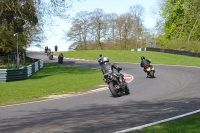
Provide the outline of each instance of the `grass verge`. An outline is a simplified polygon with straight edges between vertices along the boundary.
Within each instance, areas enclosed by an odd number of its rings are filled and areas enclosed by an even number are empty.
[[[200,113],[197,113],[197,114],[189,116],[179,119],[169,122],[154,126],[140,130],[138,130],[130,133],[200,133]]]
[[[141,59],[141,56],[145,56],[146,58],[151,59],[153,65],[154,64],[163,64],[176,65],[195,66],[200,66],[200,58],[194,57],[184,56],[182,55],[170,54],[158,52],[142,51],[136,51],[118,50],[84,50],[82,51],[73,51],[63,52],[64,56],[68,58],[75,58],[91,60],[95,60],[97,61],[99,57],[99,54],[101,54],[104,56],[108,56],[111,62],[123,62],[140,63]],[[59,55],[59,52],[57,52],[56,55]]]
[[[26,80],[11,82],[0,83],[0,106],[18,103],[40,100],[49,95],[55,95],[73,93],[78,92],[82,92],[93,89],[97,86],[105,83],[102,80],[102,74],[100,70],[96,70],[84,68],[72,67],[60,65],[46,64],[44,64],[44,67],[35,74],[30,77]]]

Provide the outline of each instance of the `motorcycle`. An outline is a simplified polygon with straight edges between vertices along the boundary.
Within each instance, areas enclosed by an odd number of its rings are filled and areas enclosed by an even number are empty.
[[[153,66],[151,66],[147,65],[145,68],[145,69],[147,73],[147,77],[156,77],[154,76],[155,74],[155,70]]]
[[[47,53],[47,49],[46,48],[44,52]]]
[[[49,59],[52,60],[53,59],[53,55],[49,55]]]
[[[114,97],[120,97],[122,93],[126,92],[124,93],[128,95],[129,93],[130,95],[130,91],[127,83],[124,78],[124,75],[120,73],[114,72],[112,73],[110,73],[104,74],[104,81],[109,85],[109,89],[111,93]],[[120,76],[121,74],[122,84],[121,86],[120,81],[120,79],[119,81]]]
[[[47,56],[51,55],[50,54],[49,50],[48,52],[47,50]]]
[[[58,57],[58,63],[63,64],[63,57]]]

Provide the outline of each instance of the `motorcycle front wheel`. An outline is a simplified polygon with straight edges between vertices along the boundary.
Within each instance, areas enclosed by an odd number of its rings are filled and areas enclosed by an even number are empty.
[[[114,97],[120,97],[120,95],[115,88],[112,81],[111,83],[110,81],[109,85],[109,89],[111,93]]]

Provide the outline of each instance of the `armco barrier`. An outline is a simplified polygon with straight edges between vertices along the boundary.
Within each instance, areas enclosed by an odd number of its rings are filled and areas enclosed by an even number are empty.
[[[38,60],[38,61],[28,66],[19,68],[20,69],[0,69],[0,82],[7,82],[11,81],[22,80],[26,79],[35,73],[42,68],[43,68],[43,62],[42,60]]]
[[[0,82],[6,82],[7,69],[0,69]]]
[[[22,80],[27,79],[27,69],[25,66],[24,68],[14,69],[9,69],[7,70],[6,81],[8,82],[9,81]]]
[[[181,50],[166,49],[160,48],[154,48],[148,47],[147,46],[146,51],[150,51],[161,52],[175,54],[189,56],[196,57],[200,57],[200,53],[187,51]]]

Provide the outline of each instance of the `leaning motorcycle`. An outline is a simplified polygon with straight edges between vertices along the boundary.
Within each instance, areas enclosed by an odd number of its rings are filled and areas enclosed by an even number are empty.
[[[47,53],[47,49],[45,49],[44,52]]]
[[[124,75],[123,74],[115,72],[111,73],[104,74],[104,81],[109,85],[109,89],[111,93],[114,97],[120,97],[122,93],[126,92],[124,93],[128,95],[129,93],[130,95],[130,91],[127,83],[124,78]],[[120,75],[121,74],[122,78],[121,76],[122,80],[122,84],[120,84],[120,79],[119,81]]]
[[[49,55],[49,59],[52,60],[53,59],[53,55]]]
[[[63,64],[63,57],[58,57],[58,63]]]
[[[147,65],[145,68],[145,69],[147,73],[147,77],[153,77],[151,78],[155,77],[155,70],[153,66],[151,66]]]
[[[50,52],[49,51],[46,52],[47,54],[48,57],[50,54]]]

